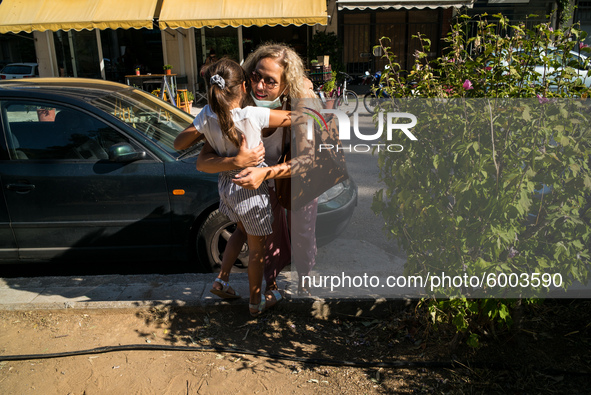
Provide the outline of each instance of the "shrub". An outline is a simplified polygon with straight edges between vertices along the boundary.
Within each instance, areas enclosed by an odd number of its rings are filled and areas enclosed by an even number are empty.
[[[484,16],[477,21],[476,35],[468,36],[470,17],[460,16],[445,40],[448,46],[441,57],[427,63],[430,41],[418,35],[422,48],[414,53],[415,63],[410,71],[401,70],[383,38],[380,42],[390,66],[382,75],[389,98],[377,109],[412,113],[419,120],[412,132],[419,138],[399,153],[379,151],[380,180],[386,185],[374,197],[373,209],[384,218],[386,232],[394,237],[407,254],[406,274],[444,273],[455,276],[479,276],[489,273],[522,276],[560,273],[564,290],[574,281],[587,282],[590,259],[591,231],[591,175],[590,168],[591,138],[588,95],[589,90],[578,77],[569,57],[570,50],[589,50],[579,43],[585,34],[575,26],[554,30],[545,23],[528,30],[524,23],[512,24],[503,15],[495,15],[492,23]],[[452,322],[472,347],[478,345],[478,333],[485,326],[495,323],[511,326],[511,309],[521,297],[543,297],[548,287],[498,288],[485,283],[482,289],[464,286],[442,288],[428,306],[433,320]]]

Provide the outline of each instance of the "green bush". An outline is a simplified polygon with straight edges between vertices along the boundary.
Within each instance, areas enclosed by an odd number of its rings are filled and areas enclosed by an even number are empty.
[[[585,33],[575,27],[554,30],[545,23],[526,30],[525,23],[511,24],[503,15],[495,15],[492,22],[483,17],[476,22],[476,34],[468,36],[469,26],[474,23],[466,16],[459,17],[446,39],[445,54],[427,63],[430,41],[420,36],[421,50],[416,51],[414,67],[408,71],[401,70],[384,39],[380,42],[391,67],[382,76],[389,98],[377,110],[409,112],[420,120],[412,130],[419,140],[409,143],[401,153],[379,152],[380,179],[386,186],[374,196],[373,210],[384,218],[386,232],[394,237],[407,254],[406,274],[445,273],[449,275],[481,276],[486,273],[525,274],[560,273],[565,290],[574,280],[587,284],[590,260],[591,230],[591,174],[590,170],[591,134],[589,127],[589,90],[578,77],[568,55],[571,50],[589,51],[581,42]],[[450,322],[476,347],[481,329],[496,323],[511,326],[511,310],[521,294],[489,286],[479,290],[479,299],[474,298],[475,290],[468,287],[442,287],[428,305],[433,322]],[[525,293],[527,297],[543,297],[548,289],[539,286],[535,292]],[[545,65],[546,75],[536,72],[535,66]],[[548,48],[556,48],[558,55],[549,55]],[[588,59],[582,67],[590,68]]]

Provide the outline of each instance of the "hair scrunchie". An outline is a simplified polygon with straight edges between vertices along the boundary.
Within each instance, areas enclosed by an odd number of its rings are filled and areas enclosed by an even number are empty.
[[[218,74],[214,74],[216,75],[211,76],[210,80],[210,84],[214,84],[218,86],[219,88],[223,90],[225,87],[225,80]]]

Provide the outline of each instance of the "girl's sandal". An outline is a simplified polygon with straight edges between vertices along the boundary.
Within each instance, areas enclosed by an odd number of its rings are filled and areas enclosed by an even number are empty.
[[[250,304],[249,302],[249,311],[251,316],[253,317],[257,317],[261,315],[266,308],[266,298],[262,294],[261,300],[259,304]]]
[[[219,278],[217,278],[213,281],[221,284],[222,288],[221,289],[211,288],[210,292],[224,299],[236,299],[240,298],[240,295],[232,288],[231,287],[228,282],[224,281]],[[228,292],[231,288],[234,293],[232,293]]]

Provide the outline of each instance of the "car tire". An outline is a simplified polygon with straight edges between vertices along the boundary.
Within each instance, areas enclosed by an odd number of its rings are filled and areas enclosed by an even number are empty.
[[[206,219],[199,229],[196,235],[196,245],[197,255],[202,271],[207,272],[217,272],[220,270],[223,254],[228,240],[236,228],[236,224],[229,220],[227,216],[222,213],[218,210],[214,210]],[[248,267],[248,258],[249,252],[247,244],[243,244],[240,254],[233,265],[242,268]]]

